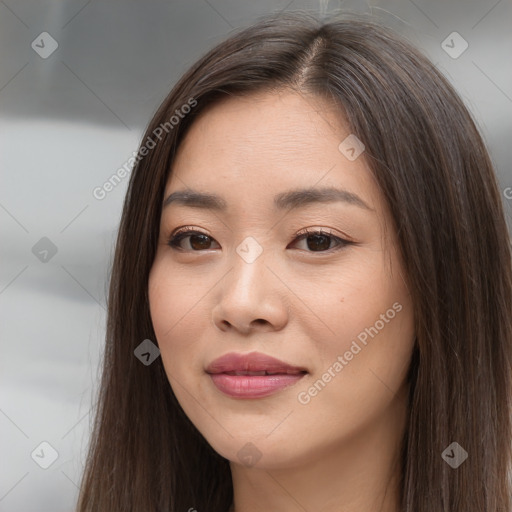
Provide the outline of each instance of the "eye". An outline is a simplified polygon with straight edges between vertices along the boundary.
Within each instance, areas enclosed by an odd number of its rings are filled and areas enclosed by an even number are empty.
[[[340,249],[352,243],[349,241],[334,235],[328,231],[307,228],[297,233],[293,243],[306,241],[306,252],[327,252]],[[198,230],[193,230],[188,227],[181,228],[169,238],[168,245],[175,250],[192,251],[197,252],[214,248],[211,243],[217,243],[212,237]],[[182,241],[186,241],[184,248]],[[334,246],[331,245],[334,241]]]
[[[189,250],[198,251],[212,249],[211,244],[214,239],[202,232],[195,230],[190,230],[189,227],[183,227],[168,239],[168,245],[172,248],[178,250]],[[188,243],[184,244],[189,247],[182,247],[182,241],[188,239]]]
[[[350,244],[351,242],[334,235],[328,231],[307,228],[297,233],[297,239],[300,242],[306,241],[307,252],[328,252],[334,250],[338,250]],[[331,245],[332,242],[336,242],[333,248]]]

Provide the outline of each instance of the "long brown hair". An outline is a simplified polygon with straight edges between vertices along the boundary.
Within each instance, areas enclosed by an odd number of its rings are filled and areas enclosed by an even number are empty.
[[[170,387],[160,358],[147,367],[134,356],[134,350],[145,338],[156,342],[148,306],[148,277],[156,251],[164,187],[170,175],[176,151],[189,126],[206,107],[227,96],[285,87],[317,94],[332,102],[366,148],[364,155],[390,209],[397,232],[405,274],[414,305],[416,340],[410,367],[410,391],[407,426],[402,449],[401,512],[510,512],[512,352],[512,278],[510,240],[492,164],[472,117],[449,83],[425,57],[400,37],[368,18],[351,16],[322,22],[311,15],[297,13],[271,16],[227,39],[201,58],[178,82],[148,125],[130,181],[124,205],[110,282],[106,346],[98,407],[78,507],[79,512],[226,511],[231,504],[233,493],[229,463],[212,449],[182,411]],[[443,460],[442,452],[455,441],[468,453],[468,457],[456,470]],[[168,121],[179,112],[178,123]],[[156,145],[148,150],[150,138]]]

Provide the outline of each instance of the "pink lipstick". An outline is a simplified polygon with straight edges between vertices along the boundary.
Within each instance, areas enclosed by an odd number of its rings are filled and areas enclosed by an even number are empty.
[[[206,371],[210,376],[212,381],[219,390],[230,397],[247,399],[266,397],[294,384],[304,377],[307,372],[305,368],[291,365],[263,353],[253,352],[248,354],[228,353],[215,360],[207,366]]]

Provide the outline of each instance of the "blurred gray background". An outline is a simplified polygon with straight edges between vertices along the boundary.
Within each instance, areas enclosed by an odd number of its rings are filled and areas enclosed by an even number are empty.
[[[324,14],[338,10],[370,12],[419,46],[455,86],[477,120],[494,159],[508,219],[512,211],[511,137],[512,133],[512,5],[510,0],[440,0],[312,1],[298,0],[268,1],[202,0],[176,1],[130,0],[0,0],[0,224],[1,228],[0,307],[0,339],[2,354],[0,365],[0,512],[73,511],[89,436],[90,412],[97,390],[105,323],[106,292],[115,236],[128,178],[98,200],[92,191],[103,185],[132,155],[152,114],[181,74],[206,50],[240,27],[246,26],[268,12],[304,9]]]

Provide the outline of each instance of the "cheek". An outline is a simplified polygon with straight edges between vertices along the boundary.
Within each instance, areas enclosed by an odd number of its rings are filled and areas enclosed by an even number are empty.
[[[164,264],[156,262],[151,271],[148,286],[149,307],[151,318],[161,355],[166,371],[171,369],[171,364],[181,352],[178,342],[182,338],[175,336],[178,330],[188,323],[182,321],[186,319],[186,299],[179,291],[176,280],[173,273],[167,272]],[[169,357],[172,353],[173,357]]]
[[[203,371],[203,361],[198,356],[201,352],[199,345],[206,329],[208,329],[208,316],[205,310],[206,301],[202,300],[210,287],[203,279],[196,279],[193,284],[182,272],[180,272],[163,259],[156,260],[151,270],[148,285],[149,308],[152,322],[164,367],[173,388],[178,395],[174,378],[180,383],[192,385],[191,376]]]
[[[168,339],[174,339],[177,331],[182,332],[195,324],[190,319],[197,314],[200,299],[206,291],[200,287],[201,281],[197,280],[192,284],[189,279],[185,278],[183,273],[174,268],[166,262],[164,257],[156,260],[151,270],[148,283],[148,292],[150,312],[155,332],[160,342],[166,343]]]
[[[382,265],[379,254],[366,254],[356,263],[347,265],[347,269],[323,281],[323,286],[304,282],[303,290],[311,290],[306,297],[303,293],[304,302],[311,305],[322,321],[323,330],[327,337],[315,336],[309,331],[310,339],[317,339],[319,352],[332,358],[333,354],[341,354],[350,349],[353,341],[359,337],[362,344],[370,334],[365,330],[371,328],[376,324],[379,332],[384,330],[397,314],[398,305],[393,309],[393,304],[405,301],[404,289],[400,278],[390,275]]]
[[[381,257],[363,260],[360,268],[353,267],[353,271],[342,276],[316,306],[325,318],[329,328],[328,338],[310,335],[311,339],[315,339],[321,362],[315,368],[315,389],[304,389],[303,402],[314,398],[318,405],[332,403],[345,403],[347,409],[359,413],[381,407],[379,402],[386,403],[402,385],[409,366],[414,340],[414,323],[412,302],[404,282],[398,271],[390,273],[389,266],[383,265]],[[356,406],[359,401],[368,406],[361,409]],[[393,261],[393,269],[398,268]]]
[[[308,425],[312,431],[324,432],[326,442],[344,437],[348,437],[365,428],[375,424],[393,407],[406,402],[404,386],[413,347],[414,335],[412,313],[409,303],[396,301],[389,308],[382,311],[387,321],[379,319],[380,309],[375,310],[371,323],[360,322],[357,327],[353,322],[350,335],[341,334],[337,342],[329,346],[330,354],[325,354],[324,361],[309,381],[297,389],[296,398],[299,405],[295,415],[296,420]]]

